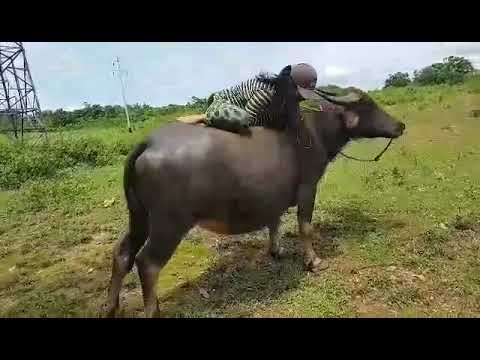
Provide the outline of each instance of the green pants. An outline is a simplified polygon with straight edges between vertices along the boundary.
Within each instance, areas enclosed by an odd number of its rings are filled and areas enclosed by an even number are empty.
[[[242,108],[232,104],[229,102],[216,96],[215,95],[212,102],[205,112],[207,125],[224,130],[234,132],[239,132],[240,130],[248,128],[252,117]]]

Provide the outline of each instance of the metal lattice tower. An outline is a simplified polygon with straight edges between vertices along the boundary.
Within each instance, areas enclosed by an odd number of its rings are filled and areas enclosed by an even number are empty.
[[[40,118],[41,113],[40,106],[29,68],[23,45],[21,42],[11,42],[7,43],[3,42],[0,47],[0,132],[12,132],[17,140],[20,132],[21,139],[23,140],[24,132],[41,131],[46,133],[46,129],[42,124]]]

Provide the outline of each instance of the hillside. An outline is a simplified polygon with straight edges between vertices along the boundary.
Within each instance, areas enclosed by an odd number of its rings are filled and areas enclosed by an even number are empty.
[[[281,229],[282,245],[287,248],[288,257],[277,264],[266,255],[266,232],[228,238],[193,229],[161,274],[158,286],[162,315],[175,317],[208,316],[246,317],[421,316],[477,316],[480,312],[480,165],[480,118],[471,116],[471,110],[480,109],[480,77],[474,77],[464,85],[392,88],[371,93],[376,101],[408,125],[406,134],[395,142],[379,163],[359,163],[340,158],[330,167],[319,189],[313,223],[324,239],[316,244],[317,252],[330,261],[330,268],[317,276],[304,271],[293,209],[286,215]],[[153,114],[137,124],[133,135],[116,123],[69,128],[50,134],[48,144],[20,147],[0,138],[0,316],[15,317],[21,316],[58,317],[98,316],[109,282],[112,245],[126,228],[127,218],[121,184],[124,158],[134,143],[155,128],[193,109],[184,109],[162,115]],[[124,316],[144,316],[138,274],[132,273],[127,276],[121,298]],[[355,143],[346,149],[349,154],[372,157],[385,145],[383,139]]]

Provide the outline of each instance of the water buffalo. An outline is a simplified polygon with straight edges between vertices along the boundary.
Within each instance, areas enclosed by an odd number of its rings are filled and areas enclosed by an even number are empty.
[[[150,317],[158,312],[158,303],[155,288],[159,272],[168,261],[184,236],[195,225],[221,234],[239,234],[258,230],[265,227],[269,229],[269,250],[272,256],[281,256],[283,251],[279,243],[278,230],[281,216],[290,207],[297,206],[299,230],[305,253],[305,265],[310,270],[317,271],[327,267],[312,248],[311,222],[317,186],[328,165],[351,139],[380,137],[397,138],[403,134],[405,126],[384,111],[365,93],[353,88],[350,93],[342,97],[330,97],[331,103],[336,104],[335,109],[321,112],[302,112],[301,124],[296,134],[258,127],[252,128],[250,136],[244,136],[216,129],[181,123],[171,123],[158,130],[135,148],[128,158],[124,174],[124,186],[129,212],[129,231],[114,248],[112,274],[107,307],[108,316],[114,316],[119,305],[119,294],[123,278],[136,263],[141,282],[146,315]]]

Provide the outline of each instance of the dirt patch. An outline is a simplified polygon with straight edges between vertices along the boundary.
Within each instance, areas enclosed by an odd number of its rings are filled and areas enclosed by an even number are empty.
[[[93,241],[97,244],[108,242],[114,239],[111,233],[107,232],[101,232],[93,234],[90,236],[92,240]]]

